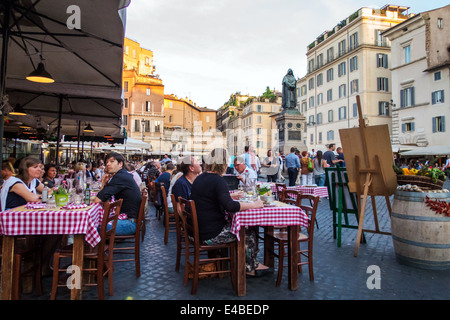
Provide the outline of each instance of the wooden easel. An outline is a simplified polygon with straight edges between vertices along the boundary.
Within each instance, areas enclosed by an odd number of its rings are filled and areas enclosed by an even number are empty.
[[[392,233],[380,231],[378,219],[375,200],[375,196],[380,195],[385,197],[389,215],[391,215],[391,209],[389,196],[393,194],[397,185],[395,174],[392,168],[392,152],[387,125],[367,127],[363,117],[359,94],[356,96],[359,118],[359,128],[344,129],[340,130],[341,139],[345,155],[349,180],[349,189],[357,194],[359,217],[358,229],[354,252],[354,256],[357,256],[363,232],[369,232],[388,235]],[[369,194],[371,197],[375,230],[369,230],[363,228],[366,205]]]

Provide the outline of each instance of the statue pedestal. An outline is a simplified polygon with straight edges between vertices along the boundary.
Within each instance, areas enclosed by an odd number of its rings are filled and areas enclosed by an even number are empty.
[[[301,152],[307,149],[306,145],[302,141],[307,138],[303,136],[305,135],[306,117],[299,112],[298,109],[286,109],[277,115],[275,119],[278,131],[278,142],[279,146],[278,150],[283,152],[284,156],[285,155],[289,154],[291,147],[297,148]]]

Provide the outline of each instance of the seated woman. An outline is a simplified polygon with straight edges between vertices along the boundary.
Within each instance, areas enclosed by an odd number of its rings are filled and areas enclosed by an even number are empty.
[[[5,162],[2,163],[2,176],[4,175],[5,182],[4,183],[1,192],[1,197],[2,211],[24,205],[28,202],[34,202],[39,200],[38,192],[42,192],[44,185],[37,180],[41,174],[41,169],[40,167],[41,161],[32,157],[27,157],[20,162],[18,175],[15,178]]]
[[[55,187],[55,178],[57,174],[57,170],[56,165],[51,164],[47,164],[45,167],[45,172],[43,178],[43,183],[47,182],[47,184],[48,188],[52,188]]]
[[[225,180],[222,176],[226,171],[228,158],[226,149],[217,148],[212,151],[205,164],[205,172],[199,175],[193,182],[191,192],[191,200],[194,200],[197,210],[200,241],[204,244],[209,245],[227,243],[236,240],[236,236],[231,232],[231,225],[227,222],[225,211],[232,213],[249,209],[263,207],[263,203],[260,199],[252,203],[242,203],[234,200],[230,195],[229,189]],[[246,270],[249,275],[255,275],[255,270],[261,270],[268,268],[257,262],[256,257],[258,250],[256,243],[256,231],[251,228],[246,229]]]

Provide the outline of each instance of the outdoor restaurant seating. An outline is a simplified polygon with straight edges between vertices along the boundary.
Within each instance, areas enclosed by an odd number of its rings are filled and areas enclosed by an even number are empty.
[[[168,243],[169,232],[176,232],[176,225],[174,209],[168,207],[167,196],[167,194],[164,186],[162,184],[161,186],[161,194],[164,212],[164,214],[163,221],[165,230],[164,237],[164,244]]]
[[[161,193],[161,185],[158,183],[154,181],[150,182],[148,186],[149,194],[150,201],[155,208],[156,209],[155,214],[156,218],[157,217],[159,221],[161,216],[162,215],[164,210],[164,206],[162,202]]]
[[[285,183],[275,183],[276,189],[276,195],[278,199],[278,200],[283,202],[282,195],[282,191],[287,188]]]
[[[177,244],[176,263],[175,269],[178,273],[180,266],[181,255],[183,251],[184,249],[185,251],[185,243],[184,232],[180,215],[177,204],[176,199],[174,194],[171,194],[171,199],[173,206],[175,223]]]
[[[299,206],[308,214],[309,218],[307,232],[305,233],[300,232],[298,237],[299,245],[299,250],[298,252],[299,256],[298,271],[302,273],[302,266],[307,264],[308,265],[310,281],[314,281],[313,264],[313,245],[314,227],[319,200],[318,196],[315,197],[311,195],[302,195],[300,200],[309,200],[312,205],[305,205],[300,202]],[[284,259],[287,255],[287,249],[288,235],[285,229],[279,229],[274,231],[273,235],[266,235],[273,238],[274,242],[278,245],[278,252],[273,252],[274,256],[278,259],[278,272],[276,286],[280,286],[281,282],[284,265]],[[306,257],[307,262],[302,262],[301,257]],[[304,248],[304,243],[307,243],[307,248],[302,249],[302,244]]]
[[[191,255],[189,250],[185,250],[185,262],[184,285],[187,285],[190,269],[193,274],[191,294],[196,294],[198,285],[199,276],[212,275],[216,274],[221,275],[231,273],[231,280],[233,289],[237,290],[236,281],[236,248],[237,240],[227,244],[213,245],[204,245],[200,243],[196,208],[193,200],[186,200],[179,196],[179,202],[181,206],[181,217],[184,230],[185,240],[185,247],[188,248],[191,244],[194,250],[192,263],[190,260]],[[201,266],[210,265],[215,263],[215,268],[208,271]],[[208,252],[208,258],[200,258],[201,252]],[[225,266],[225,262],[229,262],[229,267]],[[225,254],[228,250],[229,252],[225,257]]]
[[[283,189],[281,193],[281,201],[285,203],[293,205],[300,206],[301,202],[302,192],[300,191],[289,189]]]
[[[96,276],[96,283],[82,283],[86,286],[97,286],[98,297],[99,301],[104,299],[104,277],[108,275],[108,283],[109,295],[113,296],[113,258],[115,235],[117,223],[123,200],[121,199],[112,203],[108,202],[103,203],[103,216],[100,229],[100,235],[101,239],[97,246],[93,248],[88,245],[85,246],[84,255],[85,262],[89,263],[89,267],[83,269],[83,271]],[[59,276],[60,272],[67,272],[66,268],[60,268],[60,258],[71,258],[73,254],[73,245],[68,246],[55,252],[53,262],[53,279],[51,297],[51,301],[56,299],[58,287],[67,287],[66,283],[59,284]],[[111,222],[111,229],[107,231],[107,225]]]
[[[113,259],[113,263],[120,262],[128,262],[135,261],[136,277],[140,277],[141,273],[140,268],[140,242],[143,238],[141,240],[141,233],[143,233],[145,225],[145,207],[147,200],[147,194],[143,193],[142,195],[142,199],[137,220],[136,225],[136,232],[131,235],[116,235],[115,238],[116,242],[118,242],[114,247],[114,255],[134,255],[134,258]],[[120,242],[120,246],[116,245]]]

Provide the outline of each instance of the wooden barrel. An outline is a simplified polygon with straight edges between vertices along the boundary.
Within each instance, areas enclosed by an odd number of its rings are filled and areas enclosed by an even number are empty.
[[[425,269],[430,269],[439,270],[450,269],[450,218],[442,214],[439,214],[427,207],[425,201],[426,195],[431,199],[450,201],[450,193],[427,193],[404,191],[397,190],[394,195],[391,219],[391,230],[396,258],[400,263]]]

